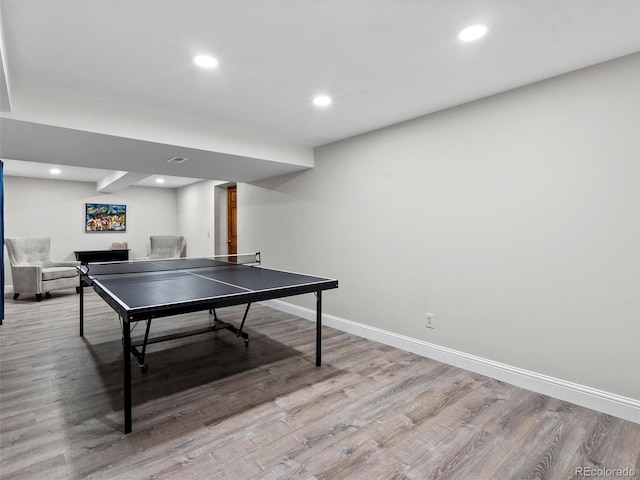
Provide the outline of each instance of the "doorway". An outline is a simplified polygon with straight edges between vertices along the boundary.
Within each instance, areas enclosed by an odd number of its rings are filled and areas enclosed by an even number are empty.
[[[227,237],[228,254],[230,255],[239,253],[237,251],[237,187],[234,185],[227,188]]]

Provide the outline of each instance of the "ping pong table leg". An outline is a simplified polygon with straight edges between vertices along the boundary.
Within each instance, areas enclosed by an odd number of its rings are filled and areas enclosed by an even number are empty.
[[[321,357],[322,329],[322,292],[317,290],[316,295],[316,345],[316,366],[321,366]]]
[[[130,323],[123,318],[122,321],[123,339],[124,371],[124,430],[125,434],[132,432],[132,415],[131,382],[131,346]]]
[[[80,288],[79,293],[79,333],[82,338],[84,334],[83,328],[84,314],[84,287],[83,283],[82,275],[79,275],[79,284]]]

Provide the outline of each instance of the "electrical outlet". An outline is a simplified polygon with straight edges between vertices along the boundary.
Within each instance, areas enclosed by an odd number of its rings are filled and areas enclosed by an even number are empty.
[[[435,327],[434,318],[434,314],[432,313],[426,313],[426,325],[425,323],[426,328],[434,329]]]

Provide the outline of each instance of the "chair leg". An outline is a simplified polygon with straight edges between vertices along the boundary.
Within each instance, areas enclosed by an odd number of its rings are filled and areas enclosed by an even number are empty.
[[[14,293],[13,299],[15,300],[18,299],[18,298],[20,294],[21,293]]]
[[[36,295],[36,299],[39,303],[42,299],[42,295],[41,293],[37,293]]]

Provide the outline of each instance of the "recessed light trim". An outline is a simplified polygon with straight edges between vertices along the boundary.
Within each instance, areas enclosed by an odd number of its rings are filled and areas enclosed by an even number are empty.
[[[49,171],[50,174],[54,175],[58,175],[62,173],[60,169],[56,168],[51,168]]]
[[[156,178],[156,183],[161,184],[165,183],[165,179],[163,178]]]
[[[461,30],[458,34],[458,39],[463,42],[470,42],[478,40],[486,35],[488,31],[488,26],[484,24],[475,24],[467,27]]]
[[[324,107],[329,106],[332,102],[332,98],[326,95],[317,95],[313,100],[314,105],[318,106],[319,107]]]
[[[206,55],[196,55],[193,59],[194,63],[199,66],[203,68],[213,69],[218,66],[218,60],[212,56]]]

